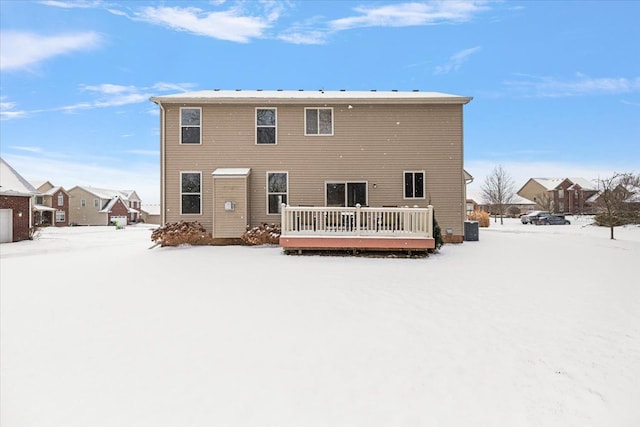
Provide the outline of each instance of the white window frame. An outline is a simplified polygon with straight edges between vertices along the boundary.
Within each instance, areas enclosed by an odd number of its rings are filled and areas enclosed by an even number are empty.
[[[287,202],[285,203],[289,204],[290,200],[289,199],[289,171],[267,171],[265,176],[266,180],[266,186],[265,184],[266,194],[266,215],[281,215],[281,207],[282,206],[278,205],[278,213],[269,213],[269,195],[285,195]],[[286,174],[286,193],[278,192],[269,192],[269,174]]]
[[[304,135],[307,136],[320,137],[333,136],[334,134],[335,117],[334,112],[334,107],[304,107]],[[331,133],[320,133],[320,117],[319,119],[320,110],[331,110]],[[307,133],[307,110],[317,110],[318,129],[318,133]]]
[[[426,197],[426,172],[423,170],[407,170],[403,172],[403,184],[402,188],[403,200],[424,200]],[[406,174],[409,173],[413,174],[413,178],[414,186],[413,191],[414,197],[406,197]],[[415,174],[422,174],[423,181],[422,186],[422,197],[415,197]]]
[[[348,184],[365,184],[365,192],[366,190],[365,198],[365,204],[360,206],[368,206],[369,186],[368,181],[362,181],[350,180],[346,181],[342,180],[328,180],[324,182],[324,205],[328,207],[327,194],[327,184],[345,184],[345,192],[344,207],[351,207],[348,204]]]
[[[62,193],[58,193],[57,198],[57,206],[64,206],[64,195]]]
[[[99,209],[100,207],[100,200],[98,199],[94,199],[94,207]]]
[[[202,215],[203,197],[202,198],[203,192],[203,188],[202,171],[180,171],[179,176],[180,177],[178,185],[179,185],[180,203],[180,215],[189,216]],[[200,189],[199,193],[182,193],[182,180],[183,174],[198,174],[200,177]],[[183,195],[200,195],[200,204],[198,213],[183,213],[182,198]]]
[[[61,210],[56,210],[55,215],[55,222],[57,223],[61,222],[65,222],[66,217],[65,215],[65,211]]]
[[[278,132],[277,131],[278,115],[277,108],[273,107],[255,107],[255,144],[257,145],[264,146],[277,145],[277,136]],[[273,110],[275,115],[275,125],[258,125],[257,120],[258,122],[258,110]],[[258,143],[258,128],[274,128],[275,132],[275,141],[272,143]]]
[[[179,137],[181,145],[194,145],[192,146],[202,145],[202,126],[203,122],[202,109],[201,107],[180,107],[179,118]],[[182,112],[185,110],[199,110],[199,125],[183,125],[182,120]],[[199,130],[199,143],[187,142],[183,142],[183,127],[195,128],[196,126]]]
[[[80,203],[81,207],[86,207],[86,199],[81,199]]]

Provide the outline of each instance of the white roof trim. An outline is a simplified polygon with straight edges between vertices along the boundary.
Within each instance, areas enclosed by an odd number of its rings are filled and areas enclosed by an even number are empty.
[[[474,98],[436,92],[404,91],[328,91],[320,90],[316,91],[264,90],[202,90],[204,91],[188,92],[162,96],[150,97],[151,101],[157,103],[172,103],[187,102],[210,103],[245,103],[253,101],[261,102],[265,100],[278,101],[282,103],[310,103],[317,102],[322,103],[329,102],[360,103],[367,104],[376,103],[391,104],[395,103],[464,104],[469,102]]]
[[[216,177],[229,176],[248,176],[252,170],[249,168],[218,168],[212,172],[212,176]]]

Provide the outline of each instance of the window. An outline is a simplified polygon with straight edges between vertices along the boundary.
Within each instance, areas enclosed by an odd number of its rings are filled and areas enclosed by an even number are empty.
[[[287,203],[288,187],[288,172],[267,172],[267,192],[268,214],[279,214],[281,211],[281,203]]]
[[[36,196],[36,204],[38,204],[42,205],[43,203],[43,196]]]
[[[201,144],[201,108],[181,108],[180,111],[181,135],[181,144]]]
[[[201,214],[201,172],[181,172],[181,214]]]
[[[333,135],[333,122],[332,118],[333,108],[305,108],[305,135]]]
[[[365,207],[367,204],[367,182],[330,182],[326,184],[326,205],[332,207],[355,207],[357,203]]]
[[[56,222],[64,222],[65,220],[65,212],[60,210],[57,210],[55,216]]]
[[[94,206],[95,208],[99,208],[100,207],[100,203],[99,199],[94,199]]]
[[[558,197],[560,198],[564,198],[564,191],[563,189],[559,189],[558,192]]]
[[[64,197],[62,193],[59,193],[57,197],[57,205],[59,206],[63,206],[64,204]]]
[[[86,201],[85,199],[81,199],[81,207],[86,207]]]
[[[424,171],[408,171],[404,173],[404,199],[424,199],[425,190],[424,181]]]
[[[277,135],[276,128],[277,119],[276,114],[276,108],[256,108],[256,144],[276,144]]]

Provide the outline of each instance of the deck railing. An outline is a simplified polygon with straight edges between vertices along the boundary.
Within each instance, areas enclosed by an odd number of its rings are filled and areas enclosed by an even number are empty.
[[[371,236],[380,237],[384,236],[395,237],[420,237],[433,238],[433,206],[425,208],[409,207],[400,208],[392,207],[362,207],[358,205],[354,207],[296,207],[283,204],[281,208],[281,236],[357,236],[362,237]]]

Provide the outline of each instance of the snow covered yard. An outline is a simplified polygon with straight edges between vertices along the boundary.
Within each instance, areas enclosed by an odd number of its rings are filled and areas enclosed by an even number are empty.
[[[187,247],[150,249],[149,226],[45,229],[38,240],[1,245],[1,423],[2,427],[140,426],[369,426],[559,426],[640,426],[640,227],[616,228],[616,240],[608,240],[609,231],[575,218],[570,226],[532,226],[512,220],[480,230],[480,241],[445,246],[440,253],[423,259],[285,256],[278,247]]]

